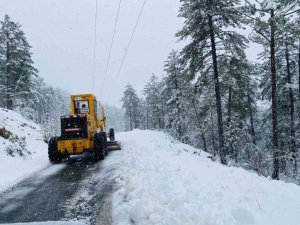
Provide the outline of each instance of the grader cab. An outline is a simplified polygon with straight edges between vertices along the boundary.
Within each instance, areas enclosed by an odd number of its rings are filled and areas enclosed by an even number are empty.
[[[93,154],[95,161],[103,160],[107,154],[107,150],[121,150],[121,147],[119,143],[115,141],[114,129],[112,127],[107,134],[106,131],[106,119],[103,106],[98,109],[98,104],[95,96],[91,94],[85,94],[81,95],[71,95],[71,111],[70,115],[61,117],[61,137],[54,137],[50,139],[48,149],[49,160],[53,163],[58,163],[72,155],[77,155],[86,152],[90,152]]]

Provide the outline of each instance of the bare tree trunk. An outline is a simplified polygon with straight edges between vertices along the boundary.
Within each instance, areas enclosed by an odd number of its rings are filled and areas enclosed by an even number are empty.
[[[133,110],[133,129],[137,129],[139,124],[138,125],[137,111],[136,107],[134,107]]]
[[[133,129],[133,121],[131,112],[130,110],[129,119],[130,131],[134,130]]]
[[[278,180],[279,180],[279,157],[278,159],[279,154],[278,133],[277,111],[277,84],[276,69],[276,65],[275,44],[275,32],[274,11],[272,8],[271,13],[271,43],[270,47],[271,55],[271,64],[272,84],[272,116],[273,136],[273,141],[272,139],[273,145],[273,171],[272,178]]]
[[[192,102],[193,107],[195,115],[196,115],[196,117],[198,124],[199,129],[202,130],[201,127],[201,122],[199,116],[199,115],[196,108],[195,99],[193,99]],[[205,152],[208,152],[206,140],[203,130],[201,133],[201,138],[203,143],[203,147]]]
[[[211,15],[208,15],[210,32],[211,46],[213,62],[214,76],[215,89],[216,105],[218,122],[218,126],[219,146],[219,150],[221,162],[222,164],[227,165],[226,153],[225,149],[224,138],[223,121],[222,114],[222,107],[220,90],[219,79],[219,75],[217,58],[216,47],[214,30],[213,25],[213,19]]]
[[[162,103],[161,110],[161,114],[162,128],[160,129],[165,129],[166,128],[165,121],[165,108],[163,99],[161,99],[161,105]]]
[[[149,109],[148,104],[149,106],[148,97],[146,100],[146,128],[148,131],[149,127]]]
[[[253,112],[252,108],[251,99],[249,91],[248,91],[247,95],[248,101],[249,112],[250,118],[250,128],[252,139],[254,145],[256,145],[256,139],[255,132],[254,123]]]
[[[162,129],[162,120],[161,119],[160,110],[158,106],[156,108],[158,118],[157,119],[157,127],[156,125],[155,129]]]
[[[214,125],[213,116],[212,107],[211,110],[210,114],[211,126],[211,138],[212,142],[213,150],[214,157],[216,157],[217,153],[217,145],[215,141],[214,129]]]
[[[299,88],[298,92],[299,90],[299,101],[300,99],[300,39],[299,41],[299,45],[298,60],[298,77],[299,81],[298,82]]]
[[[290,59],[288,47],[288,43],[286,43],[286,54],[287,72],[287,81],[289,85],[289,89],[290,111],[290,131],[291,145],[290,149],[292,154],[292,158],[294,166],[294,176],[298,175],[297,174],[297,153],[296,149],[295,132],[294,112],[294,94],[291,86],[292,84],[292,80],[290,68]]]
[[[5,65],[6,69],[5,73],[6,77],[6,91],[5,95],[6,99],[6,108],[12,110],[13,106],[12,108],[11,92],[10,88],[11,84],[10,79],[10,64],[9,66],[10,58],[10,47],[8,41],[6,44],[6,61]]]
[[[299,100],[300,102],[300,39],[299,41],[299,45],[298,60],[298,86],[299,84],[298,90]],[[299,110],[299,122],[300,120],[300,108]]]
[[[228,125],[230,125],[231,119],[231,112],[232,98],[232,88],[230,85],[229,90],[228,105],[228,120],[227,121]]]
[[[207,149],[206,139],[204,133],[202,132],[201,136],[203,144],[204,151],[207,152],[208,152]]]
[[[182,138],[183,134],[182,130],[181,117],[181,110],[179,100],[177,97],[177,116],[179,120],[179,126],[178,124],[177,134],[180,140]],[[177,75],[174,80],[174,83],[176,92],[178,92],[179,87],[177,77]],[[178,98],[178,95],[177,96]]]
[[[232,103],[232,88],[230,85],[229,89],[228,106],[228,113],[227,126],[228,128],[226,129],[232,129],[228,126],[230,126],[231,120]],[[229,154],[231,158],[232,158],[234,154],[233,150],[233,146],[231,141],[228,142],[230,143],[226,143],[230,146],[226,149],[227,154]]]

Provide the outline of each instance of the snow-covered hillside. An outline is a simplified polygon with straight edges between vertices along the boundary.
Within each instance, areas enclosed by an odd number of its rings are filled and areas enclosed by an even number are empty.
[[[300,218],[300,186],[271,180],[246,171],[242,169],[226,167],[207,158],[208,154],[175,141],[167,135],[161,132],[136,130],[132,132],[118,134],[117,139],[121,140],[123,149],[118,156],[123,163],[117,182],[117,189],[113,198],[113,208],[114,224],[126,224],[151,225],[155,224],[164,225],[262,225],[292,225],[299,224]]]
[[[1,191],[19,181],[25,177],[40,169],[49,165],[47,153],[47,144],[43,141],[43,137],[41,129],[38,125],[24,118],[20,114],[6,109],[0,108],[0,172],[1,170],[0,179],[0,191]]]

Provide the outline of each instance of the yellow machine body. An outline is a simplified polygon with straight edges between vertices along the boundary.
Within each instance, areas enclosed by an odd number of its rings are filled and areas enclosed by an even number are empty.
[[[89,94],[82,94],[78,95],[71,95],[71,111],[69,116],[62,116],[62,122],[64,118],[81,119],[86,120],[87,126],[87,135],[83,138],[69,137],[71,138],[63,138],[63,135],[57,142],[57,149],[59,153],[63,154],[72,155],[81,154],[86,151],[94,151],[94,137],[97,132],[106,132],[106,121],[104,109],[103,105],[99,110],[98,105],[95,95]],[[75,128],[70,128],[71,132],[76,132]],[[62,134],[65,128],[62,123]]]
[[[94,149],[94,142],[89,139],[83,139],[79,140],[61,140],[57,142],[58,150],[59,152],[63,154],[68,153],[68,155],[72,155],[81,154],[86,151],[90,151],[90,150]]]

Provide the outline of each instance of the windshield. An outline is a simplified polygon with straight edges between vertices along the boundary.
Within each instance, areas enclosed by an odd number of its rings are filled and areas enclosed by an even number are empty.
[[[88,101],[76,100],[75,99],[74,104],[75,114],[88,114],[90,110],[89,111],[89,106]]]

